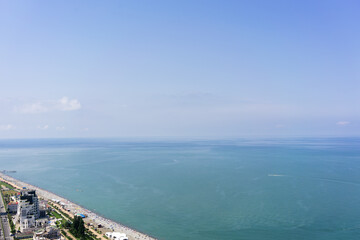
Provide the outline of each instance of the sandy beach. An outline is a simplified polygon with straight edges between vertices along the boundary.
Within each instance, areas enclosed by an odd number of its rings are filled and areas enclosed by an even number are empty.
[[[145,234],[131,228],[125,226],[121,224],[105,218],[66,199],[51,192],[35,186],[29,184],[16,179],[7,175],[0,173],[0,179],[9,183],[20,189],[24,187],[31,189],[35,189],[37,192],[39,197],[41,197],[47,200],[51,200],[55,199],[59,201],[64,204],[66,209],[70,210],[70,213],[74,214],[81,213],[87,216],[85,222],[93,222],[97,224],[102,224],[103,228],[118,232],[126,233],[129,239],[130,240],[155,240],[156,238],[151,237]]]

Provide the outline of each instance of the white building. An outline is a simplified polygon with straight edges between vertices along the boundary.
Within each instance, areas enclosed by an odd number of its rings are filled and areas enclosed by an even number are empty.
[[[125,233],[115,232],[106,232],[106,236],[112,240],[128,240],[128,239]]]
[[[45,223],[47,222],[42,219],[40,219],[39,201],[35,190],[23,189],[20,193],[18,201],[18,205],[17,214],[15,220],[20,222],[20,228],[21,232],[32,229],[38,227],[44,227]]]

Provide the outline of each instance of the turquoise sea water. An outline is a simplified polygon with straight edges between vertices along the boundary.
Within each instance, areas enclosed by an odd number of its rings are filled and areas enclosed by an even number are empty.
[[[335,138],[333,139],[276,139],[254,140],[202,141],[132,141],[103,139],[15,140],[0,140],[0,169],[17,170],[12,176],[56,193],[104,216],[164,240],[194,239],[198,240],[215,239],[277,240],[302,239],[330,240],[335,239],[360,239],[360,138]]]

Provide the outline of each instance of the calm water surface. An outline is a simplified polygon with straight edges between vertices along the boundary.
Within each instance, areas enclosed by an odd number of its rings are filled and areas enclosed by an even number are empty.
[[[131,141],[102,139],[22,140],[0,140],[0,169],[17,170],[12,176],[56,193],[104,216],[164,240],[194,239],[198,240],[217,239],[275,240],[304,239],[360,239],[360,138],[332,139],[284,139],[213,141]]]

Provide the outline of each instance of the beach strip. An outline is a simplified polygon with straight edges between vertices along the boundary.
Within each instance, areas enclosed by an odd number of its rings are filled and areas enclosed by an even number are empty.
[[[36,190],[38,196],[46,200],[51,201],[55,199],[59,201],[64,204],[71,215],[75,215],[81,213],[87,215],[88,220],[90,220],[96,224],[101,224],[105,229],[110,229],[116,232],[121,232],[127,234],[129,240],[156,240],[156,239],[146,234],[121,224],[105,218],[85,208],[51,192],[35,186],[29,184],[21,181],[5,174],[0,172],[0,180],[8,183],[19,189],[27,188]]]

